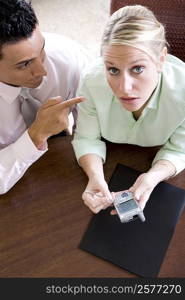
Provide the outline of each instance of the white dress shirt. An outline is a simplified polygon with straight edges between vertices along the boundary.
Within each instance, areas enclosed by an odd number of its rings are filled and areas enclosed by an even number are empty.
[[[7,192],[23,175],[28,168],[32,164],[48,150],[43,151],[38,150],[30,138],[27,130],[28,126],[32,123],[35,117],[36,111],[41,104],[51,97],[60,96],[65,100],[75,97],[79,79],[81,72],[84,68],[87,62],[85,54],[81,46],[66,37],[51,33],[43,33],[46,41],[45,46],[46,57],[45,58],[44,65],[47,73],[39,87],[33,89],[13,87],[0,82],[0,194]]]

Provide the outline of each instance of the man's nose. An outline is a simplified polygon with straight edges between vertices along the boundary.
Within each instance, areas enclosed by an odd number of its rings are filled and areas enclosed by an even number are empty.
[[[37,58],[32,66],[32,75],[35,77],[39,77],[46,76],[47,74],[47,73],[44,67],[42,60],[38,59]]]

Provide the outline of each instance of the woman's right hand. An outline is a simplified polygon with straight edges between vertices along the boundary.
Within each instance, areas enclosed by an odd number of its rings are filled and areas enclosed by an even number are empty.
[[[100,210],[105,209],[109,206],[112,205],[113,201],[112,196],[108,188],[108,186],[106,182],[102,176],[98,175],[94,175],[94,176],[90,178],[87,186],[85,190],[82,195],[82,199],[84,200],[84,204],[89,207],[90,210],[94,213],[98,213]]]

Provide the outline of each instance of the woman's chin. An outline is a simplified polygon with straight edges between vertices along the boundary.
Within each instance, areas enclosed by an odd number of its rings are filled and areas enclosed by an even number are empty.
[[[141,109],[142,106],[136,106],[130,105],[122,104],[123,108],[127,110],[127,111],[134,112],[139,111],[137,110]]]

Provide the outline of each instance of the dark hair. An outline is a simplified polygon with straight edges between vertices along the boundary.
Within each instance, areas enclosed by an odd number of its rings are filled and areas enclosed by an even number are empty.
[[[27,2],[24,0],[0,0],[0,60],[2,57],[2,49],[3,45],[17,42],[24,39],[29,38],[32,34],[38,23],[38,20],[32,7],[31,1]]]

